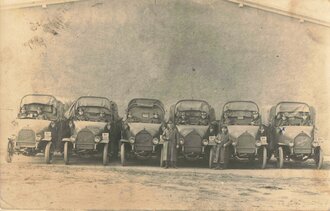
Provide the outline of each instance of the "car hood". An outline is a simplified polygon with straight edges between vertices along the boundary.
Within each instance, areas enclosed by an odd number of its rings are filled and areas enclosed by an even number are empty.
[[[246,125],[229,125],[228,127],[227,125],[229,136],[232,138],[237,138],[241,135],[246,132],[250,134],[254,137],[256,137],[259,127],[260,126]]]
[[[100,134],[104,130],[106,123],[104,122],[100,122],[82,121],[75,121],[74,123],[75,127],[75,131],[77,134],[80,130],[85,129],[87,129],[91,131],[94,135],[96,135]]]
[[[204,137],[209,127],[209,126],[192,125],[178,125],[177,128],[178,132],[184,137],[186,136],[193,131],[195,131],[202,137]]]
[[[145,130],[151,134],[153,136],[155,136],[159,131],[161,124],[143,123],[128,123],[129,128],[130,126],[130,131],[133,136],[134,136],[138,133],[143,130]]]
[[[13,121],[14,129],[13,133],[14,132],[17,134],[19,130],[24,129],[29,129],[33,130],[36,134],[39,133],[40,133],[48,129],[49,125],[51,121],[47,120],[26,119],[15,119],[17,120]]]
[[[304,133],[308,135],[310,137],[312,137],[313,130],[313,126],[281,126],[276,128],[277,135],[278,133],[281,137],[282,140],[286,139],[287,140],[292,140],[298,135],[302,133]],[[282,131],[280,135],[279,133],[281,131]]]

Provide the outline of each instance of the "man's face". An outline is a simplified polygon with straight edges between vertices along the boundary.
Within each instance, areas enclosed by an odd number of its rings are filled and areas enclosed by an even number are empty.
[[[185,119],[183,118],[185,118],[185,113],[181,113],[181,118]]]
[[[303,120],[306,120],[307,119],[307,115],[304,113],[302,116]]]
[[[104,117],[105,115],[102,111],[100,114],[100,117]]]
[[[203,119],[206,119],[206,115],[207,117],[206,113],[202,113],[201,116]]]
[[[83,111],[81,110],[79,110],[78,113],[79,115],[83,115]]]
[[[174,128],[174,124],[172,123],[170,123],[168,124],[169,128],[173,129]]]
[[[224,127],[221,129],[222,133],[226,133],[227,132],[227,128],[225,127]]]
[[[154,114],[153,117],[157,119],[158,118],[158,114]]]
[[[42,113],[41,108],[38,107],[37,109],[37,113],[40,114]]]
[[[21,109],[21,113],[24,113],[22,114],[26,113],[26,109],[24,107]]]
[[[265,130],[264,127],[260,127],[260,131],[262,134]]]

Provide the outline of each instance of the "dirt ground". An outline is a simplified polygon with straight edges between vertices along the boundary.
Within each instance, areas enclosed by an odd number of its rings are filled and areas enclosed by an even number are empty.
[[[275,162],[271,162],[264,171],[254,166],[250,166],[246,163],[235,163],[230,170],[214,170],[206,168],[206,163],[200,162],[196,163],[180,162],[178,169],[163,169],[158,166],[158,162],[135,162],[123,167],[116,161],[112,161],[109,166],[102,166],[100,158],[73,158],[71,165],[65,166],[60,156],[56,157],[53,164],[47,165],[43,163],[43,157],[32,157],[16,156],[11,164],[5,162],[1,155],[1,209],[65,209],[140,209],[217,210],[221,209],[304,210],[325,210],[330,208],[329,196],[330,192],[330,160],[327,156],[322,170],[315,170],[312,162],[297,164],[287,164],[284,169],[274,169]]]

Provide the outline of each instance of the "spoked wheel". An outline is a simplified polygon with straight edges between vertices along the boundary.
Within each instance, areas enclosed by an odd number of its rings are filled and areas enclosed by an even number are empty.
[[[64,161],[67,166],[69,163],[70,158],[71,154],[70,144],[69,142],[65,142],[64,147]]]
[[[318,148],[318,150],[316,150],[315,156],[314,161],[315,159],[316,167],[317,169],[321,169],[323,164],[323,158],[324,160],[323,155],[323,153],[321,149],[322,148]]]
[[[277,162],[277,166],[278,168],[282,168],[283,166],[284,159],[283,148],[282,147],[278,147],[278,153]]]
[[[105,145],[104,143],[103,154],[103,165],[108,165],[109,164],[109,160],[108,149],[109,145],[107,142]]]
[[[13,156],[14,152],[14,148],[13,143],[12,141],[9,141],[7,147],[6,161],[9,163],[13,162],[12,161]]]
[[[163,153],[163,148],[161,148],[160,153],[160,167],[163,167],[163,160],[164,154],[163,156],[164,151]]]
[[[124,166],[126,165],[125,148],[125,144],[123,142],[121,145],[121,165]]]
[[[213,168],[213,153],[214,155],[213,150],[211,147],[209,155],[209,168]]]
[[[266,166],[268,158],[267,153],[267,149],[266,147],[262,147],[258,150],[261,150],[260,154],[259,152],[259,156],[258,160],[259,158],[259,162],[262,170],[263,169],[266,167]]]
[[[50,164],[53,160],[54,150],[54,146],[52,142],[48,142],[45,149],[45,160],[46,164]]]

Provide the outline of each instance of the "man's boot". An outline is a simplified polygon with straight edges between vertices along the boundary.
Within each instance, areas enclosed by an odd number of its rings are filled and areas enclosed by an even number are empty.
[[[167,169],[169,168],[169,162],[167,161],[165,161],[165,165],[164,168]]]
[[[173,161],[172,163],[172,167],[176,169],[177,169],[176,162],[177,161]]]

